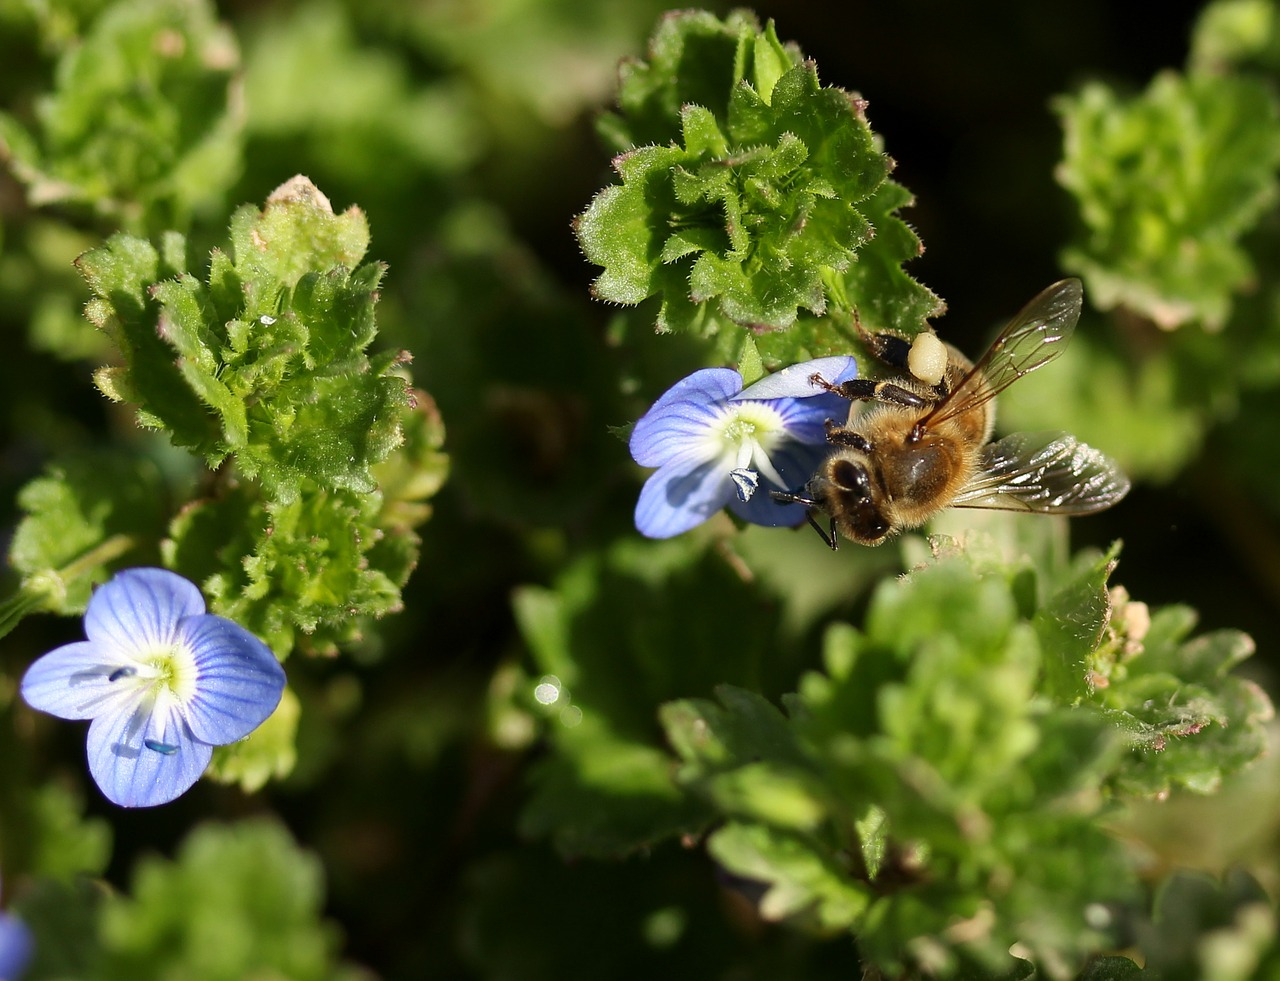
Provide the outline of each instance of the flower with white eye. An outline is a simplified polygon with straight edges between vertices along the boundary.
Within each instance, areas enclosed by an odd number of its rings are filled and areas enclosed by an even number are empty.
[[[21,695],[31,707],[70,720],[92,719],[87,738],[89,772],[110,801],[125,807],[153,806],[171,801],[189,789],[207,768],[214,746],[232,743],[248,735],[270,716],[280,701],[285,683],[284,669],[266,645],[233,621],[208,613],[197,586],[167,569],[142,568],[123,571],[93,592],[83,620],[87,640],[66,644],[39,658],[24,674]]]
[[[635,512],[636,529],[648,537],[667,538],[693,528],[726,506],[747,522],[770,526],[796,526],[806,519],[802,505],[776,502],[768,491],[795,491],[806,483],[830,450],[825,427],[826,420],[845,421],[850,402],[813,381],[815,375],[832,387],[857,376],[856,361],[851,357],[828,357],[790,366],[743,389],[739,372],[722,367],[696,371],[664,393],[634,426],[630,441],[631,456],[642,466],[657,468],[642,488]]]

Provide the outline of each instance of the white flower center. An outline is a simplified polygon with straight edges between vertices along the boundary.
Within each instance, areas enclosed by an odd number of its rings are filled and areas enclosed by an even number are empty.
[[[166,695],[175,699],[181,704],[186,704],[196,692],[197,671],[194,656],[184,643],[176,642],[171,646],[137,653],[133,662],[115,669],[108,677],[109,681],[139,689],[146,689],[149,696],[154,699]]]
[[[721,408],[721,417],[717,426],[712,427],[711,436],[717,443],[715,458],[729,470],[756,470],[777,487],[784,487],[783,482],[768,454],[785,438],[786,428],[781,415],[767,402],[745,400],[727,403]]]

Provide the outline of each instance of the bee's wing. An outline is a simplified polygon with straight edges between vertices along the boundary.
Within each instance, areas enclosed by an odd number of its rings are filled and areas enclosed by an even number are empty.
[[[1129,491],[1130,483],[1110,458],[1066,433],[1017,433],[986,445],[982,452],[978,470],[958,494],[951,506],[1073,515],[1086,514],[1102,510],[1118,502]]]
[[[1070,278],[1052,284],[1030,301],[1005,327],[970,371],[955,387],[922,421],[925,427],[964,413],[990,400],[1018,379],[1054,359],[1065,349],[1078,321],[1082,304],[1082,286],[1079,279]]]

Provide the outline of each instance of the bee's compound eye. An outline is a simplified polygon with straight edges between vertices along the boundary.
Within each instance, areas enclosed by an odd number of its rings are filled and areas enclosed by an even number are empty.
[[[842,459],[835,462],[831,471],[830,480],[842,490],[865,496],[869,495],[869,482],[865,468],[860,464],[850,460]]]

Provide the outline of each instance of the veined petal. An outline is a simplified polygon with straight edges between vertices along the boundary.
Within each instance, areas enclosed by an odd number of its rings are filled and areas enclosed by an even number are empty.
[[[665,466],[650,476],[641,490],[635,511],[635,525],[641,533],[650,538],[668,538],[688,530],[705,521],[736,496],[728,470],[710,462],[692,470],[674,465]]]
[[[655,401],[645,415],[660,412],[673,402],[684,401],[702,404],[712,404],[726,400],[740,391],[742,387],[742,376],[735,370],[727,368],[707,368],[695,371],[674,385]]]
[[[801,399],[825,394],[825,390],[813,384],[809,379],[816,374],[832,385],[857,377],[857,364],[855,358],[848,356],[833,356],[808,361],[786,367],[770,374],[733,396],[733,400],[794,398]]]
[[[180,626],[181,639],[194,658],[196,669],[195,693],[184,705],[184,711],[192,732],[201,741],[216,745],[224,745],[244,737],[269,717],[279,703],[285,684],[285,672],[269,648],[244,628],[223,617],[206,614],[184,620]]]
[[[701,461],[712,458],[718,445],[713,437],[723,418],[721,405],[706,405],[682,401],[669,404],[660,414],[649,413],[636,423],[630,439],[630,451],[638,464],[648,467],[661,467],[674,462],[677,457],[696,458]]]
[[[67,720],[87,719],[115,710],[114,706],[127,703],[134,686],[110,680],[112,673],[125,664],[117,655],[114,661],[109,659],[112,653],[93,641],[80,641],[59,647],[36,660],[26,671],[21,684],[21,696],[33,708]]]
[[[196,739],[183,719],[176,702],[165,693],[153,701],[140,693],[131,711],[114,712],[97,717],[90,726],[87,742],[87,753],[90,773],[105,796],[115,804],[125,807],[155,806],[175,799],[191,787],[207,767],[212,755],[212,747]]]
[[[133,658],[170,647],[174,641],[178,622],[185,617],[205,613],[205,604],[199,589],[189,581],[167,570],[152,568],[123,570],[96,590],[89,601],[84,620],[86,634],[90,641]]]
[[[830,446],[827,441],[825,424],[828,419],[843,425],[849,417],[851,403],[841,396],[827,393],[813,398],[780,400],[771,404],[776,406],[791,440],[799,443]]]

